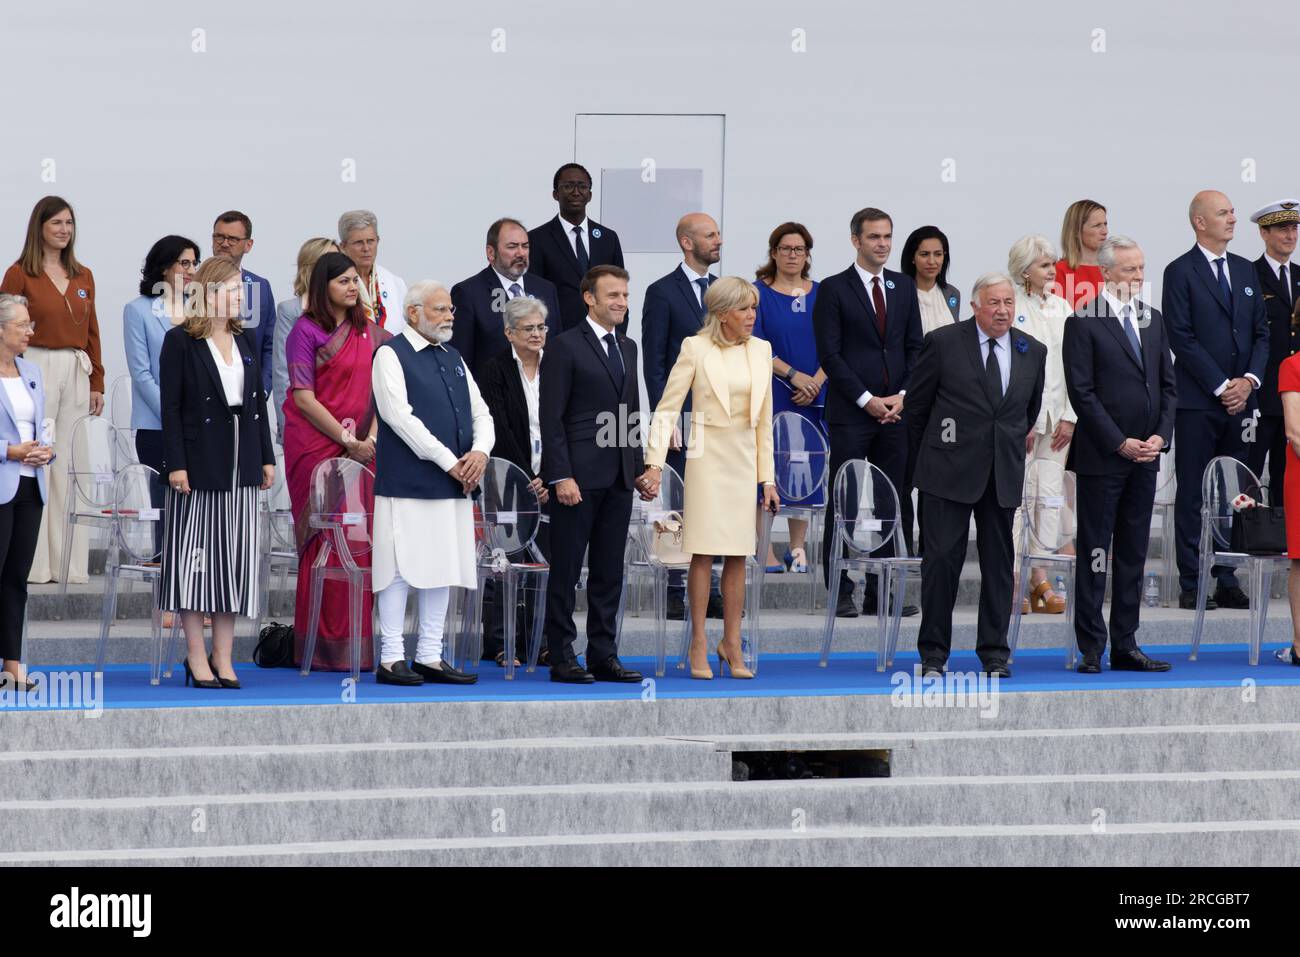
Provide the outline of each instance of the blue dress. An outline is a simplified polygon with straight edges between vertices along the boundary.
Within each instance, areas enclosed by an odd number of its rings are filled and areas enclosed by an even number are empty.
[[[771,343],[773,355],[805,374],[814,375],[819,365],[812,323],[812,314],[819,284],[813,281],[811,290],[801,298],[780,293],[761,281],[755,281],[759,301],[753,335]],[[824,408],[827,392],[825,383],[814,405],[798,406],[793,402],[791,386],[783,379],[774,374],[772,389],[772,412],[774,417],[781,412],[792,411],[811,421],[825,437]],[[804,498],[782,503],[793,506],[819,506],[824,504],[824,496],[820,490]]]

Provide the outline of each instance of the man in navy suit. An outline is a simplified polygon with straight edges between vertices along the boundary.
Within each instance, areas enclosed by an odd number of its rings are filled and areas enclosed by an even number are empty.
[[[1147,657],[1136,644],[1144,572],[1160,456],[1170,449],[1177,402],[1177,390],[1168,340],[1160,312],[1138,298],[1144,278],[1144,253],[1133,240],[1113,234],[1100,248],[1097,260],[1106,283],[1101,292],[1065,323],[1063,353],[1067,392],[1078,419],[1065,468],[1075,473],[1078,565],[1074,625],[1081,658],[1078,673],[1099,674],[1108,635],[1102,611],[1106,582],[1106,556],[1109,551],[1114,571],[1109,637],[1111,670],[1168,671],[1170,664]]]
[[[1209,190],[1195,194],[1188,213],[1197,245],[1170,263],[1164,271],[1162,311],[1174,357],[1178,399],[1175,427],[1175,471],[1177,482],[1175,522],[1182,609],[1196,607],[1203,472],[1212,458],[1227,455],[1245,462],[1255,429],[1256,395],[1266,373],[1269,351],[1268,321],[1254,263],[1226,251],[1235,229],[1236,214],[1226,194]],[[1219,584],[1207,607],[1247,608],[1249,603],[1230,568],[1217,566],[1212,570]]]
[[[545,614],[551,681],[586,685],[594,680],[640,682],[641,674],[623,667],[616,654],[617,615],[623,586],[623,561],[634,492],[645,468],[637,424],[641,418],[635,342],[616,334],[626,318],[628,302],[628,273],[617,266],[594,266],[582,286],[589,313],[581,324],[547,342],[540,369],[539,419],[542,436],[542,480],[554,491],[550,514],[550,563]],[[586,552],[588,567],[586,668],[578,664],[573,648],[575,589]]]
[[[677,360],[682,340],[699,332],[705,314],[704,294],[716,277],[709,274],[709,268],[719,262],[722,237],[717,223],[705,213],[690,213],[680,219],[676,229],[676,238],[684,259],[676,269],[652,283],[645,292],[641,330],[645,382],[651,411],[659,404],[669,373]],[[684,574],[672,571],[669,578],[668,597],[668,617],[678,621],[684,617]],[[677,428],[666,463],[684,478],[685,456],[682,429]],[[715,574],[707,611],[709,617],[722,619],[722,603]],[[688,395],[682,414],[684,423],[689,421],[690,399]]]
[[[503,218],[490,225],[486,239],[487,267],[475,275],[455,284],[450,291],[456,312],[452,344],[477,380],[485,363],[510,348],[504,330],[503,310],[506,302],[520,296],[531,296],[542,301],[547,309],[548,338],[559,332],[559,305],[555,286],[543,278],[530,274],[530,241],[528,232],[518,220]]]
[[[276,303],[268,280],[242,268],[242,259],[254,247],[251,218],[237,210],[230,210],[219,215],[214,223],[212,238],[212,255],[231,259],[240,269],[244,288],[241,318],[245,329],[252,330],[261,366],[263,389],[269,402],[272,389],[272,360],[274,337]]]
[[[845,271],[822,280],[812,316],[819,361],[829,383],[825,411],[830,443],[830,481],[833,488],[835,474],[845,461],[864,458],[884,471],[902,495],[905,491],[908,439],[903,417],[904,394],[922,348],[923,333],[915,284],[907,275],[884,268],[892,249],[892,217],[877,208],[860,209],[851,219],[851,240],[858,254],[855,262]],[[828,586],[835,517],[833,496],[828,494],[823,554]],[[846,572],[841,579],[836,615],[843,617],[857,617],[852,599],[853,585]],[[863,613],[877,613],[874,576],[867,576]],[[905,606],[903,615],[917,614],[915,606]]]
[[[1269,359],[1259,398],[1260,419],[1247,464],[1263,482],[1266,455],[1269,465],[1267,481],[1270,489],[1270,504],[1281,505],[1286,456],[1286,440],[1278,381],[1280,364],[1300,349],[1300,335],[1291,323],[1295,304],[1300,298],[1300,284],[1290,260],[1297,244],[1297,225],[1300,221],[1300,200],[1286,199],[1265,206],[1251,215],[1251,221],[1257,224],[1266,251],[1254,263],[1262,292],[1270,331]]]
[[[560,167],[554,175],[552,196],[559,205],[559,213],[555,218],[529,231],[530,249],[529,275],[547,280],[555,285],[560,307],[560,321],[564,331],[578,325],[588,314],[580,292],[581,283],[590,267],[609,264],[624,268],[623,254],[618,236],[613,230],[587,218],[587,208],[592,196],[592,178],[584,167],[574,162]]]

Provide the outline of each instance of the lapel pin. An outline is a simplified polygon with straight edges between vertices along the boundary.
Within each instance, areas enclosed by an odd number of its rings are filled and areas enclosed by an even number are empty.
[[[1016,340],[1015,347],[1019,353],[1024,354],[1028,352],[1028,343],[1026,339],[1021,338]]]
[[[895,288],[895,284],[893,280],[886,279],[885,284],[886,288],[891,290]]]
[[[83,300],[87,298],[87,293],[85,289],[78,289],[78,294],[79,298],[83,299]]]
[[[1246,285],[1244,291],[1247,296],[1253,296],[1254,292],[1252,287]]]
[[[602,234],[600,228],[593,228],[591,232],[592,238],[597,239],[601,238]]]
[[[1026,321],[1026,317],[1023,315],[1018,315],[1016,321],[1019,323],[1023,323]]]
[[[956,308],[958,304],[958,299],[954,296],[948,299],[948,306],[951,308]]]
[[[1150,321],[1152,317],[1152,312],[1148,309],[1149,310],[1144,310],[1143,315],[1143,320]]]

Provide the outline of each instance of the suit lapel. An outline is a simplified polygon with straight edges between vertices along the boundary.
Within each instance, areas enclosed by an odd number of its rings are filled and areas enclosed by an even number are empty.
[[[562,217],[558,216],[550,222],[552,236],[560,248],[561,255],[574,273],[582,279],[582,272],[574,249],[570,242],[570,236],[568,232],[572,227]],[[590,262],[592,253],[588,242],[588,252]]]
[[[855,266],[850,266],[846,273],[850,284],[866,316],[866,324],[873,336],[879,341],[880,338],[876,323],[875,309],[872,305],[861,277],[858,273]],[[887,315],[890,305],[887,298],[886,306]]]
[[[17,425],[16,413],[12,406],[6,389],[0,384],[0,405],[8,415],[13,424],[16,431]],[[20,367],[18,371],[25,389],[26,387],[26,380]]]
[[[617,382],[614,377],[604,345],[596,336],[590,325],[584,321],[583,330],[583,336],[594,351],[599,362],[604,369],[612,387],[618,392]],[[627,375],[625,359],[624,381],[626,386]],[[617,334],[615,338],[616,344],[618,340]],[[620,355],[623,352],[620,347]],[[623,398],[620,393],[619,398]]]
[[[680,265],[675,272],[679,288],[686,301],[697,317],[697,328],[701,325],[704,313],[702,298],[697,298],[698,287],[686,277]]]
[[[1261,286],[1265,287],[1276,296],[1285,295],[1286,291],[1283,287],[1272,264],[1262,255],[1255,263],[1257,275]],[[1291,271],[1290,264],[1288,264],[1288,275]]]
[[[1228,304],[1224,299],[1216,274],[1198,247],[1193,247],[1191,253],[1193,261],[1193,270],[1200,278],[1210,292],[1215,301],[1219,304],[1225,313],[1230,313]]]
[[[730,413],[730,391],[727,385],[725,370],[720,349],[709,341],[703,359],[704,375],[725,412]]]
[[[245,340],[245,335],[233,336],[235,345],[235,357],[243,366],[245,372],[243,395],[245,406],[256,405],[256,393],[259,382],[255,381],[252,374],[251,351]]]
[[[1124,331],[1120,319],[1110,310],[1109,305],[1103,296],[1099,295],[1095,297],[1096,306],[1093,319],[1101,324],[1121,348],[1126,357],[1136,366],[1141,368]],[[1143,348],[1145,361],[1145,346],[1142,342],[1140,324],[1134,328],[1138,332],[1140,344]],[[1134,301],[1135,313],[1142,314]]]
[[[766,396],[766,389],[770,387],[771,374],[764,359],[763,352],[757,345],[755,340],[752,336],[745,344],[750,373],[750,426],[757,426],[763,401]]]
[[[975,375],[980,384],[987,403],[990,409],[996,410],[996,404],[992,393],[989,388],[985,368],[984,358],[981,352],[978,326],[974,319],[964,321],[969,327],[964,337],[965,350],[970,361]]]
[[[192,339],[199,354],[199,361],[205,368],[210,378],[212,387],[216,389],[217,395],[222,397],[224,406],[224,388],[212,353],[212,349],[207,339]]]

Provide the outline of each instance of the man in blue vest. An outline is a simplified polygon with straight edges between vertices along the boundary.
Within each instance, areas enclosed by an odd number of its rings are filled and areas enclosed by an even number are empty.
[[[471,495],[482,478],[495,438],[490,412],[459,352],[447,345],[451,337],[455,310],[448,290],[441,284],[427,279],[411,286],[403,303],[407,327],[375,351],[372,380],[378,417],[372,569],[372,587],[376,594],[382,647],[376,677],[379,684],[416,685],[428,682],[459,684],[475,683],[478,675],[461,673],[442,660],[442,638],[450,587],[476,588],[477,576]],[[409,588],[417,589],[419,626],[417,652],[411,665],[406,663],[403,628]]]

